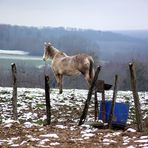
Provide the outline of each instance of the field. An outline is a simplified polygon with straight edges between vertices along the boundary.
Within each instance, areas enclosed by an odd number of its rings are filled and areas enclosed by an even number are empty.
[[[28,66],[32,67],[36,67],[38,68],[44,65],[44,63],[42,59],[42,57],[38,57],[26,55],[0,55],[0,67],[4,69],[5,70],[9,69],[7,68],[10,67],[11,63],[17,63],[15,64],[25,66],[25,64],[28,68]]]
[[[12,93],[12,88],[8,88],[0,87],[0,113],[1,117],[0,132],[0,147],[4,148],[7,147],[17,147],[21,148],[32,147],[50,147],[75,148],[82,147],[86,148],[105,147],[127,147],[131,148],[136,147],[148,147],[148,92],[139,92],[140,101],[142,110],[143,118],[144,123],[145,121],[145,127],[144,132],[140,133],[136,131],[135,118],[134,106],[132,94],[130,91],[119,91],[117,95],[117,102],[129,102],[130,108],[129,115],[126,128],[122,130],[101,129],[95,128],[87,124],[87,123],[94,120],[94,108],[93,97],[90,104],[89,111],[87,117],[87,121],[83,126],[77,126],[84,106],[85,101],[87,97],[87,90],[80,90],[72,89],[64,90],[63,94],[59,95],[58,90],[54,89],[51,90],[51,115],[52,120],[50,126],[43,126],[45,119],[46,121],[45,94],[43,89],[18,88],[18,112],[19,116],[17,121],[12,120],[12,107],[11,103]],[[106,99],[111,99],[113,92],[111,91],[106,91]],[[98,98],[100,102],[101,96],[98,92]]]

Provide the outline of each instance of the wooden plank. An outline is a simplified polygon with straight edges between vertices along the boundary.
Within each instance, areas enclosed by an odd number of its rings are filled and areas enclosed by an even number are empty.
[[[12,76],[12,81],[13,85],[12,83],[13,87],[13,92],[12,99],[13,113],[13,119],[16,120],[18,119],[17,106],[17,72],[15,63],[13,63],[11,64]]]
[[[98,114],[99,110],[98,109],[98,104],[97,91],[95,89],[95,99],[94,97],[95,101],[95,121],[99,120],[98,119]]]
[[[104,90],[104,81],[102,80],[97,80],[96,85],[95,86],[97,91],[99,92],[103,92]]]
[[[106,120],[106,116],[105,103],[105,91],[103,89],[102,94],[102,102],[101,100],[102,106],[102,111],[101,109],[102,113],[102,119],[105,124]]]
[[[143,130],[142,116],[141,111],[140,105],[138,92],[137,91],[137,87],[136,74],[135,67],[134,63],[129,63],[130,76],[131,80],[131,87],[133,94],[134,101],[136,114],[137,128],[139,132],[142,132]]]
[[[105,82],[102,80],[97,80],[96,84],[95,88],[96,87],[97,92],[104,92],[102,91],[107,90],[111,89],[112,85],[110,84],[103,83]]]
[[[82,114],[80,118],[79,125],[78,123],[79,126],[83,124],[85,122],[88,110],[88,109],[90,102],[93,90],[95,86],[96,82],[98,78],[98,75],[101,69],[101,66],[97,67],[97,69],[95,73],[94,80],[93,78],[92,84],[88,92],[87,99],[85,103],[84,109]]]
[[[109,116],[109,120],[108,123],[110,129],[112,126],[112,121],[114,114],[114,109],[117,95],[117,87],[118,79],[118,75],[115,75],[114,87],[113,94],[112,103],[110,112]]]

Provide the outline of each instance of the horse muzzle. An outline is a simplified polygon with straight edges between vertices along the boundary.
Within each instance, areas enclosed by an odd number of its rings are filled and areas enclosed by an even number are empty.
[[[46,57],[43,57],[43,61],[46,61]]]

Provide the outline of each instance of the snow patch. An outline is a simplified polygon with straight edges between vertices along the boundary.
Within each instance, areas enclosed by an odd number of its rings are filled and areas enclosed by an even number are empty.
[[[136,148],[133,146],[129,146],[126,148]]]
[[[66,126],[60,125],[56,125],[57,128],[64,129],[69,128]]]
[[[139,139],[141,140],[137,140],[134,142],[143,143],[148,143],[148,139]]]
[[[130,132],[136,132],[136,130],[132,128],[129,128],[125,131]]]
[[[60,143],[56,142],[52,143],[50,143],[51,146],[60,145]]]
[[[116,141],[109,139],[103,139],[103,142],[106,143],[118,143]]]
[[[40,144],[43,145],[47,142],[51,141],[48,139],[44,139],[40,141]]]
[[[82,136],[83,138],[88,139],[90,137],[92,137],[96,134],[90,133],[84,133]]]
[[[51,138],[58,138],[60,137],[56,134],[47,134],[45,135],[40,135],[40,137]]]
[[[30,128],[34,125],[30,122],[25,122],[24,125],[26,128]]]
[[[141,136],[140,139],[148,139],[148,136]]]

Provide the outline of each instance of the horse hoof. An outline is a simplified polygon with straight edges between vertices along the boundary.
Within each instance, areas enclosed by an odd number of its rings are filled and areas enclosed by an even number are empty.
[[[62,94],[62,91],[60,91],[59,94]]]

